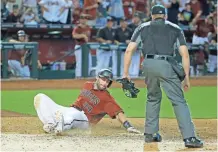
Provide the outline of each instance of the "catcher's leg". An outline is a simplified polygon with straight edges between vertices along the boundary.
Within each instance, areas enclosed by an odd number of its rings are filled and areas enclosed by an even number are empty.
[[[44,131],[48,133],[52,133],[53,132],[55,128],[61,128],[62,121],[63,121],[63,117],[61,111],[59,110],[61,106],[57,105],[52,99],[50,99],[47,95],[40,93],[34,97],[34,106],[37,112],[37,114],[39,118],[44,125],[43,127]],[[61,123],[59,123],[60,121]]]

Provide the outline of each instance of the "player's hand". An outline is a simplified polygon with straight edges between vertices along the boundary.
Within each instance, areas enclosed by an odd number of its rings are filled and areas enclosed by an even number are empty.
[[[127,74],[123,74],[122,78],[128,78],[126,79],[130,80],[130,76]]]
[[[43,6],[43,11],[49,12],[48,8],[44,7]]]
[[[107,40],[106,43],[111,44],[113,42],[111,40]]]
[[[184,91],[188,91],[190,88],[190,84],[189,77],[185,77],[183,84]]]
[[[84,34],[85,43],[86,42],[88,42],[88,38],[87,35]]]
[[[127,132],[130,133],[140,134],[141,132],[135,128],[133,127],[129,127],[128,129],[127,127]]]
[[[130,40],[126,40],[126,44],[129,44],[130,42]]]
[[[114,40],[116,41],[114,41],[116,45],[119,45],[120,43],[121,42]]]
[[[38,69],[42,69],[42,66],[40,62],[38,60]]]

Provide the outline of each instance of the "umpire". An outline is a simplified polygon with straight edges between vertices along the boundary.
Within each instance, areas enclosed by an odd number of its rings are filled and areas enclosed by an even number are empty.
[[[124,60],[124,73],[123,77],[129,78],[128,70],[131,60],[132,55],[135,50],[140,42],[142,42],[142,52],[144,56],[143,66],[143,70],[145,77],[145,82],[147,86],[147,94],[146,115],[145,132],[144,134],[145,138],[145,142],[160,142],[162,139],[160,134],[158,133],[159,129],[159,116],[162,94],[160,86],[161,86],[172,103],[179,127],[184,140],[185,146],[191,148],[198,148],[203,147],[203,142],[199,139],[196,138],[195,130],[194,125],[192,121],[189,109],[183,94],[182,85],[181,81],[184,79],[179,79],[178,73],[180,73],[182,69],[176,70],[172,67],[176,66],[170,62],[173,58],[175,46],[177,46],[182,57],[182,62],[184,70],[185,75],[184,82],[184,90],[186,91],[190,88],[189,75],[189,69],[190,65],[188,49],[187,50],[186,41],[183,32],[177,25],[165,20],[166,18],[166,9],[161,5],[156,5],[152,7],[151,13],[152,17],[152,21],[143,23],[136,28],[132,36],[131,41],[128,46],[125,53]]]

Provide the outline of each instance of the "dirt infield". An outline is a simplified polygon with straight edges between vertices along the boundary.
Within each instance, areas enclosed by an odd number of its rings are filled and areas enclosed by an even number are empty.
[[[33,89],[31,90],[38,89],[80,89],[84,83],[85,81],[86,83],[87,79],[67,79],[63,80],[25,80],[21,81],[21,80],[2,81],[1,84],[2,90],[28,90]],[[191,85],[194,86],[217,86],[217,77],[211,77],[207,76],[209,77],[200,77],[192,78],[191,81]],[[137,87],[145,87],[144,79],[133,79],[134,82]],[[113,82],[112,88],[116,88],[120,87],[120,84],[116,82]],[[88,79],[88,81],[92,81],[95,79]]]
[[[198,119],[194,121],[197,133],[205,142],[204,148],[200,149],[185,149],[178,127],[176,119],[160,119],[160,132],[163,136],[163,142],[156,144],[144,144],[142,134],[136,135],[127,134],[121,125],[117,121],[106,118],[101,121],[97,126],[93,127],[91,131],[72,130],[63,134],[63,136],[57,137],[53,135],[45,134],[42,129],[42,125],[39,118],[20,114],[13,112],[1,110],[1,129],[2,133],[1,138],[1,151],[42,151],[46,150],[53,151],[126,151],[171,151],[175,152],[182,151],[217,151],[217,119]],[[2,81],[2,90],[11,90],[34,89],[68,89],[81,88],[82,84],[88,80],[84,79],[82,80],[44,80],[36,81],[38,80],[8,81]],[[203,78],[199,78],[191,79],[192,86],[217,86],[217,77],[205,77]],[[133,124],[136,127],[142,132],[144,128],[144,119],[134,118],[129,119]],[[137,87],[144,87],[144,80],[134,80]],[[120,84],[114,83],[113,87],[120,87]]]
[[[64,150],[87,151],[183,151],[181,150],[188,151],[188,149],[185,149],[183,144],[182,139],[177,126],[177,121],[173,119],[160,119],[160,131],[163,136],[163,141],[157,145],[147,144],[143,144],[143,135],[135,135],[127,134],[121,125],[116,120],[112,120],[107,118],[103,119],[98,125],[92,128],[91,133],[89,133],[79,130],[73,130],[65,133],[60,137],[56,137],[53,135],[48,135],[43,132],[41,123],[37,117],[4,117],[2,123],[2,132],[4,133],[2,136],[2,150],[9,150],[14,151],[16,146],[17,150],[35,150],[39,151],[44,150]],[[217,137],[216,130],[217,127],[216,120],[198,120],[194,120],[194,121],[198,134],[205,142],[205,147],[202,149],[198,149],[198,151],[216,151],[217,149],[216,141]],[[143,133],[144,119],[134,118],[129,120]],[[11,147],[7,144],[16,144]],[[25,141],[21,144],[20,140]],[[15,143],[19,141],[19,145],[15,145],[18,143]],[[27,144],[27,140],[31,145]],[[5,142],[10,140],[10,143]],[[18,121],[20,123],[13,123]],[[195,152],[196,150],[190,150]],[[13,136],[10,134],[14,134]],[[35,142],[39,144],[33,143]]]

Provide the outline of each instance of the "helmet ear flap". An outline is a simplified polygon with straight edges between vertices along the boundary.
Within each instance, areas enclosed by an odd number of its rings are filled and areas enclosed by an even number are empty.
[[[113,80],[112,82],[111,79],[107,87],[109,88],[112,84]]]

